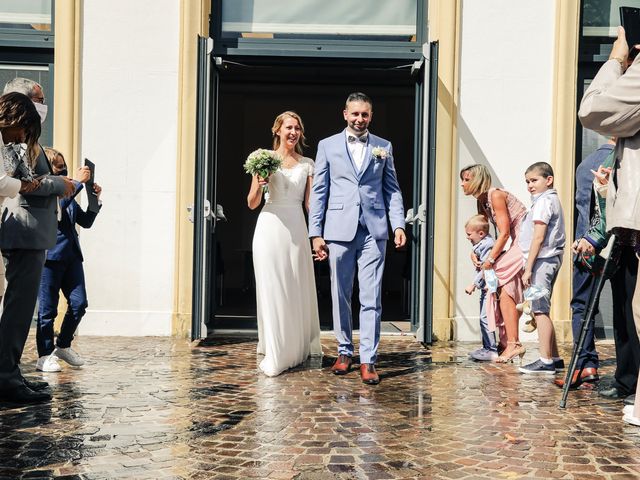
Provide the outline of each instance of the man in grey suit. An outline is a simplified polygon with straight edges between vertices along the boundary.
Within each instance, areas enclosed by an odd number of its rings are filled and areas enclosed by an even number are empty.
[[[57,198],[71,195],[74,191],[74,184],[70,178],[51,175],[52,170],[42,148],[38,146],[37,156],[28,161],[35,178],[39,177],[39,187],[33,192],[6,199],[2,206],[0,220],[0,249],[4,258],[7,284],[0,323],[0,398],[18,403],[32,403],[50,399],[50,395],[43,391],[48,385],[44,382],[32,382],[25,379],[20,372],[19,365],[33,316],[45,257],[45,251],[56,245],[57,217]],[[13,91],[27,95],[35,104],[44,102],[44,93],[40,85],[28,79],[15,79],[6,86],[4,94]],[[43,122],[42,109],[36,108]]]
[[[391,142],[367,132],[372,116],[372,101],[367,95],[357,92],[348,96],[343,114],[347,125],[345,130],[321,141],[318,146],[309,218],[309,234],[312,240],[316,260],[329,259],[330,267],[334,332],[338,341],[338,358],[331,370],[337,375],[346,374],[350,370],[354,348],[352,338],[351,300],[355,272],[357,269],[360,289],[360,375],[365,384],[379,384],[379,377],[375,369],[380,332],[382,280],[389,223],[391,223],[396,248],[402,248],[406,243],[403,201],[395,171]]]

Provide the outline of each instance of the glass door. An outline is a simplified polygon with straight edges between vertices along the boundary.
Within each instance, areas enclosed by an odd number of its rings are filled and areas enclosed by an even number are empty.
[[[413,205],[407,216],[408,223],[411,227],[411,253],[412,257],[411,286],[411,311],[412,329],[415,333],[417,340],[424,344],[432,343],[433,307],[433,288],[434,218],[433,211],[435,188],[435,158],[438,46],[437,41],[424,46],[423,59],[415,63],[412,72],[416,78],[414,165]]]
[[[212,62],[213,41],[209,38],[198,37],[198,66],[196,130],[195,188],[194,203],[191,212],[191,219],[194,224],[194,249],[192,293],[192,317],[191,340],[207,336],[207,326],[211,313],[211,305],[216,305],[216,292],[215,283],[217,279],[215,264],[215,234],[217,218],[216,197],[215,193],[217,130],[217,117],[216,110],[218,86],[218,73]]]

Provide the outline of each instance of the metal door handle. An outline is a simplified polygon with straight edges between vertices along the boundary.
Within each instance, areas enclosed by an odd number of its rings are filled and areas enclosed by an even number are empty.
[[[212,219],[211,209],[211,205],[209,200],[205,200],[203,207],[203,218],[208,219]],[[186,207],[188,214],[188,219],[192,224],[195,221],[194,216],[194,206],[195,205],[191,204]]]

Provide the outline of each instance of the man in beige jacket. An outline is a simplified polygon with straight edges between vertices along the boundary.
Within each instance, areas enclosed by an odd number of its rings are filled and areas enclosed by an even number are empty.
[[[626,42],[624,29],[620,27],[608,61],[601,68],[583,97],[579,112],[579,117],[584,127],[594,130],[603,135],[618,137],[616,149],[617,162],[608,188],[606,214],[607,230],[614,232],[623,243],[622,251],[634,249],[636,255],[640,248],[640,54],[630,63],[629,58],[629,47]],[[640,283],[636,280],[633,298],[633,317],[636,325],[628,325],[624,336],[631,342],[635,333],[636,348],[628,349],[630,354],[640,358],[637,335],[640,330]],[[635,407],[625,409],[623,421],[640,426],[640,402],[636,392]],[[610,391],[611,395],[604,395],[615,398],[617,392]],[[640,45],[636,45],[632,48],[639,49]],[[636,384],[638,367],[636,368]]]

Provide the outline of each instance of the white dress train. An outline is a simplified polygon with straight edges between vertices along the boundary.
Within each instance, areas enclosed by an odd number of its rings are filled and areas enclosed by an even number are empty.
[[[274,376],[303,362],[309,355],[322,355],[320,332],[313,262],[303,208],[305,190],[308,177],[313,175],[313,161],[303,157],[295,167],[288,169],[281,168],[271,176],[264,206],[259,215],[253,238],[253,260],[256,283],[257,313],[259,341],[257,351],[265,355],[258,367],[268,376]]]

